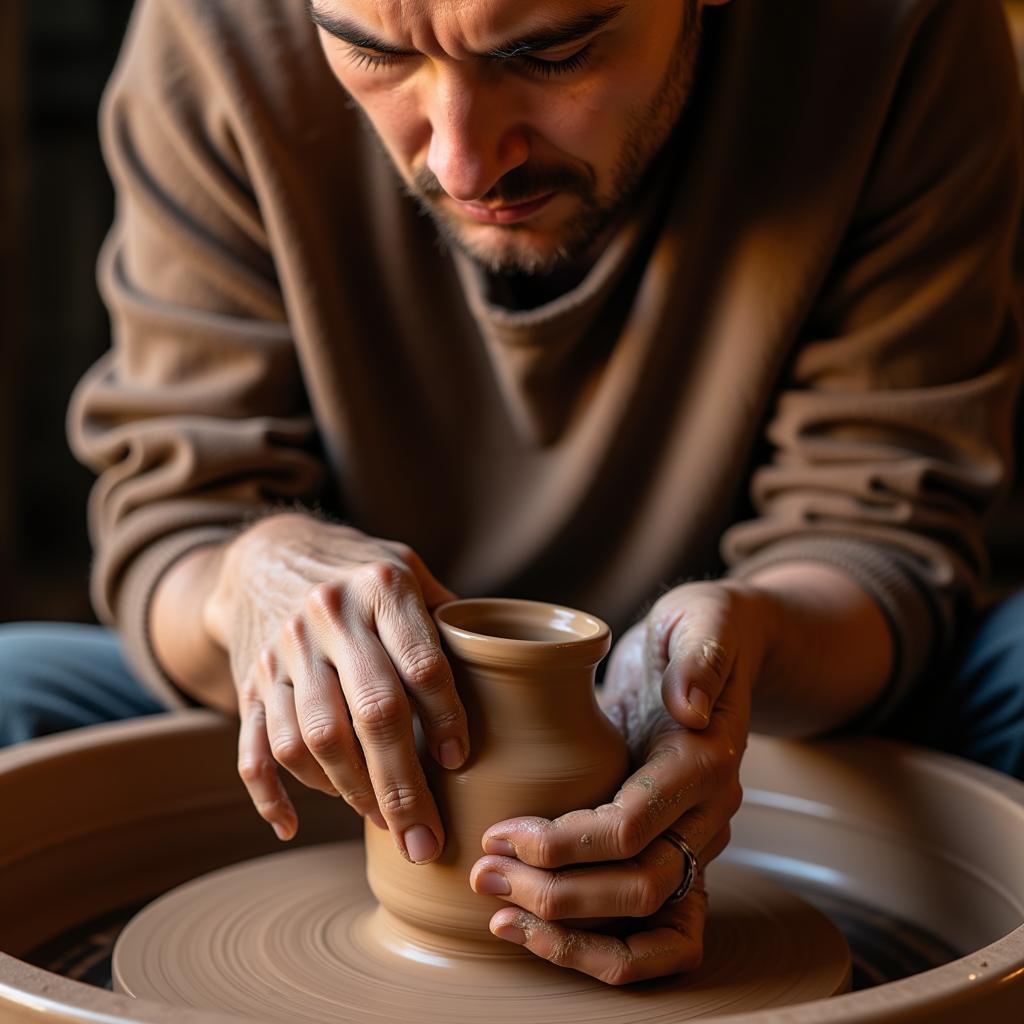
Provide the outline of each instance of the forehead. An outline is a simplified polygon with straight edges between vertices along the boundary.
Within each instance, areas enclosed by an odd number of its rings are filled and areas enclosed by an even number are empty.
[[[314,0],[315,6],[324,12],[348,19],[398,45],[408,45],[421,52],[442,51],[455,55],[484,52],[510,39],[528,35],[531,31],[542,29],[608,8],[613,0]]]

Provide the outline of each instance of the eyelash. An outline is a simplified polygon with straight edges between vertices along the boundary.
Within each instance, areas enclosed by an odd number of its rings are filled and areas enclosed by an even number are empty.
[[[515,59],[521,61],[531,70],[545,77],[571,73],[583,67],[591,59],[592,42],[588,44],[571,56],[561,60],[549,61],[527,55],[523,55]],[[373,70],[394,65],[400,62],[403,56],[386,53],[372,53],[350,46],[348,58],[356,68]]]

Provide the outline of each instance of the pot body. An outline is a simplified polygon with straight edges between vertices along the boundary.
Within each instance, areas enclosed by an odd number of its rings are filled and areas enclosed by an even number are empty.
[[[506,599],[478,599],[452,602],[436,610],[435,616],[468,718],[471,753],[463,768],[449,772],[421,753],[425,772],[446,829],[446,845],[440,858],[430,865],[415,865],[402,858],[388,832],[366,823],[367,879],[387,918],[409,938],[431,939],[450,947],[482,946],[487,953],[521,954],[517,947],[494,938],[487,929],[490,917],[506,902],[474,893],[469,885],[470,868],[483,853],[480,839],[487,828],[504,819],[521,816],[553,818],[572,810],[595,807],[610,800],[628,771],[628,754],[623,738],[598,707],[594,691],[595,668],[611,647],[610,629],[599,619],[571,609],[535,602]]]

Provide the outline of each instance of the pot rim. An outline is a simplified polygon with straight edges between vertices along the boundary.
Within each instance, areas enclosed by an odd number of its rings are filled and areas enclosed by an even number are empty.
[[[611,644],[611,629],[603,620],[589,613],[555,603],[513,598],[482,597],[453,600],[437,607],[432,614],[441,634],[456,655],[465,660],[507,665],[596,665],[609,651]],[[543,640],[495,635],[481,628],[481,622],[489,615],[495,618],[513,613],[519,615],[523,625],[565,634],[565,639]]]

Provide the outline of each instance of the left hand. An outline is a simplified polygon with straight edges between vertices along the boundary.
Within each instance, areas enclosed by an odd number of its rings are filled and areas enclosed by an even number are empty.
[[[702,869],[728,845],[730,820],[743,799],[737,774],[749,731],[751,690],[764,659],[767,639],[756,588],[735,580],[683,584],[661,598],[644,620],[625,634],[612,653],[601,704],[626,737],[638,769],[625,781],[611,803],[555,818],[517,818],[500,822],[486,831],[481,842],[487,854],[475,863],[470,880],[475,891],[496,895],[512,904],[493,915],[489,929],[499,937],[522,944],[534,954],[616,985],[696,969],[702,958],[706,902]],[[661,834],[671,827],[696,854],[700,870],[691,893],[680,902],[665,904],[680,885],[686,867],[682,853]],[[580,919],[624,918],[598,931],[579,927]]]

